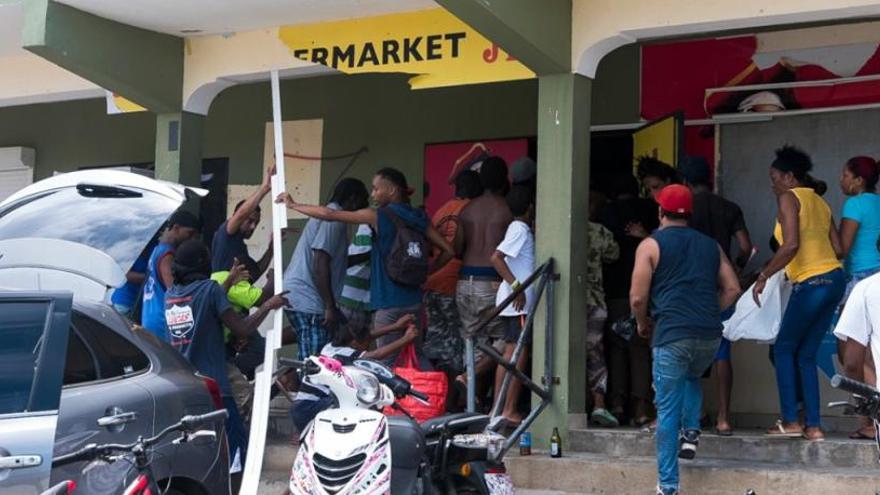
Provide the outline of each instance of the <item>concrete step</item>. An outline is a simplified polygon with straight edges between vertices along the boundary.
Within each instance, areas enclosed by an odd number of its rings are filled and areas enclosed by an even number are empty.
[[[793,467],[826,468],[847,468],[874,467],[878,465],[878,453],[874,441],[851,440],[840,434],[829,435],[824,442],[808,442],[800,439],[778,438],[768,438],[759,430],[737,430],[733,437],[721,437],[707,432],[701,436],[698,454],[700,458],[710,459],[782,464]],[[631,429],[606,429],[592,428],[584,430],[574,430],[570,431],[569,450],[573,451],[603,455],[614,459],[634,457],[655,457],[655,446],[653,434]]]
[[[862,468],[802,468],[770,463],[699,459],[681,463],[682,494],[716,495],[740,495],[751,489],[760,495],[795,494],[802,495],[855,494],[874,494],[880,486],[880,471],[875,463]],[[511,454],[505,461],[517,489],[534,489],[598,495],[643,495],[652,492],[656,484],[656,466],[654,457],[609,458],[606,454],[596,454],[573,452],[562,458],[554,459],[539,453],[526,457]]]

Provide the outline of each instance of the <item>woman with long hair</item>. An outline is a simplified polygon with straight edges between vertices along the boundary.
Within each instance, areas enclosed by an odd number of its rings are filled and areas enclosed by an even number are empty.
[[[841,251],[839,236],[828,203],[820,197],[825,188],[824,184],[808,175],[813,165],[809,156],[797,148],[785,146],[778,150],[770,168],[772,189],[777,198],[778,210],[774,236],[781,246],[758,277],[753,290],[753,298],[760,306],[760,297],[770,276],[783,269],[793,285],[791,296],[783,315],[773,352],[781,410],[781,420],[766,433],[773,436],[800,437],[813,441],[825,439],[821,427],[819,390],[816,357],[820,344],[830,325],[836,308],[843,294],[845,286],[845,275],[838,257]],[[798,388],[802,393],[805,418],[803,427],[798,421]]]

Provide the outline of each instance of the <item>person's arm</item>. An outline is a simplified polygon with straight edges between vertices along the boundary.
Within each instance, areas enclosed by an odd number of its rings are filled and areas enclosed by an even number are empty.
[[[453,248],[433,226],[429,224],[425,232],[427,239],[435,246],[440,249],[440,253],[434,260],[429,269],[429,275],[439,270],[455,257],[455,252]]]
[[[232,235],[236,234],[241,226],[256,209],[262,200],[271,190],[271,178],[275,173],[275,166],[268,169],[264,178],[259,188],[249,197],[245,201],[239,209],[233,213],[232,217],[230,217],[226,224],[226,230],[227,234]]]
[[[406,314],[398,319],[397,321],[389,325],[375,328],[370,332],[371,339],[377,339],[390,333],[401,331],[406,329],[415,322],[415,315],[411,314]]]
[[[739,281],[733,266],[719,245],[718,248],[721,262],[719,268],[718,278],[719,290],[719,306],[722,312],[735,304],[741,292]]]
[[[331,331],[335,330],[337,320],[336,309],[336,303],[332,288],[331,275],[331,257],[327,252],[319,249],[313,249],[313,260],[312,269],[317,290],[323,302],[324,310],[324,324],[327,329]]]
[[[126,274],[126,278],[127,282],[137,285],[143,284],[146,278],[146,274],[142,272],[132,271],[128,271]]]
[[[602,258],[602,263],[607,264],[613,263],[619,259],[620,253],[619,245],[617,243],[614,239],[613,234],[608,230],[603,227],[600,227],[600,232],[602,232],[602,236],[603,246],[601,258]]]
[[[842,358],[845,375],[853,380],[864,381],[864,366],[865,362],[866,346],[854,339],[850,338],[843,343],[843,354]]]
[[[254,312],[246,317],[241,317],[233,308],[229,308],[221,314],[221,319],[223,323],[232,333],[237,338],[244,338],[251,334],[265,319],[272,310],[286,307],[288,302],[285,296],[286,292],[273,296],[263,304]]]
[[[325,206],[313,205],[304,205],[296,203],[288,193],[282,193],[275,201],[279,203],[285,203],[287,207],[309,217],[327,221],[333,221],[356,225],[361,224],[368,224],[374,228],[377,228],[377,217],[376,210],[371,208],[366,208],[354,211],[336,210]]]
[[[779,217],[783,233],[783,243],[759,275],[753,287],[753,297],[757,305],[760,306],[760,295],[763,291],[769,277],[783,269],[793,260],[799,250],[799,207],[797,199],[793,193],[787,192],[779,196]]]
[[[453,247],[456,257],[462,258],[464,254],[466,245],[465,241],[465,237],[463,224],[460,221],[453,240]]]
[[[226,277],[221,284],[225,292],[229,293],[232,288],[241,281],[245,281],[250,279],[250,274],[244,265],[240,263],[237,257],[233,257],[233,264]]]
[[[521,281],[518,281],[510,269],[505,260],[506,254],[496,249],[490,257],[492,265],[504,281],[508,283],[513,291],[519,288]],[[526,300],[525,291],[519,293],[512,303],[514,310],[519,311],[525,306]]]
[[[638,245],[635,257],[630,294],[630,305],[632,313],[636,320],[639,335],[646,339],[651,335],[653,324],[648,315],[648,306],[653,273],[659,258],[659,246],[654,239],[648,238]]]
[[[746,265],[751,255],[753,249],[753,245],[749,233],[747,229],[740,229],[735,232],[734,236],[738,246],[738,255],[735,261],[737,267],[742,268]]]
[[[400,338],[394,341],[372,351],[365,352],[361,357],[367,359],[383,360],[393,356],[407,345],[413,342],[419,336],[419,331],[415,325],[410,325],[406,330],[405,334]]]
[[[851,250],[857,233],[860,226],[860,222],[847,218],[843,218],[840,227],[840,236],[841,258],[846,258],[849,254]]]
[[[270,238],[269,245],[262,257],[257,261],[257,273],[252,275],[254,281],[258,280],[268,269],[272,263],[274,252],[274,246]]]
[[[836,255],[838,259],[843,259],[846,255],[843,250],[841,237],[838,231],[835,223],[833,218],[833,216],[829,225],[829,240]]]
[[[162,257],[159,262],[158,272],[160,277],[160,281],[166,290],[173,285],[173,273],[172,269],[173,259],[173,254],[169,252]]]

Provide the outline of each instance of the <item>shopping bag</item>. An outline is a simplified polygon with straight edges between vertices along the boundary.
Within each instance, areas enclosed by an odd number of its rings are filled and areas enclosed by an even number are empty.
[[[791,291],[791,285],[781,271],[768,278],[763,292],[760,297],[762,306],[758,307],[753,300],[752,292],[754,285],[744,292],[736,303],[734,314],[724,324],[723,336],[731,341],[744,340],[752,340],[764,343],[771,343],[775,342]]]
[[[410,395],[397,401],[400,406],[420,422],[445,414],[448,383],[446,373],[437,371],[421,371],[414,344],[409,344],[400,354],[394,368],[394,372],[411,383],[414,389],[427,395],[429,399],[427,405]],[[391,407],[386,407],[384,413],[388,415],[399,415],[404,413]]]

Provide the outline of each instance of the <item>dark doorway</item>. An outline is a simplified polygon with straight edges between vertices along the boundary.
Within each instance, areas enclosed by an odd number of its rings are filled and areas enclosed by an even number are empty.
[[[200,208],[200,216],[203,226],[202,237],[206,245],[211,246],[214,234],[227,217],[227,201],[228,171],[229,158],[211,158],[202,160],[201,187],[209,191],[208,195],[201,199]]]

